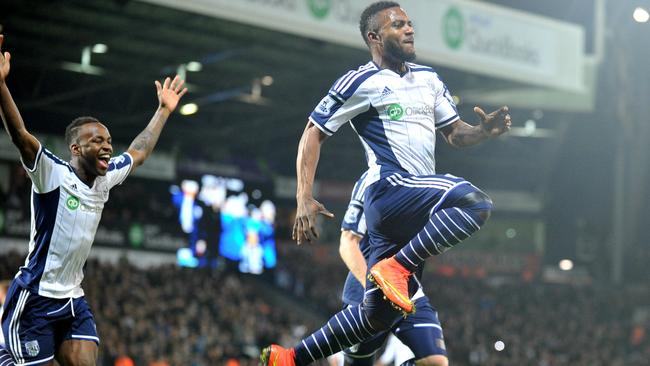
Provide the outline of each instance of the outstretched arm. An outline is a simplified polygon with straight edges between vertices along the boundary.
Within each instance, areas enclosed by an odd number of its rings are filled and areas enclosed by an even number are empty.
[[[0,34],[0,115],[3,121],[3,125],[10,137],[12,142],[20,152],[21,158],[24,164],[32,168],[39,148],[39,143],[35,137],[28,132],[17,107],[5,82],[10,70],[10,56],[9,52],[1,53],[4,36]]]
[[[459,120],[441,129],[441,131],[448,143],[456,147],[465,147],[477,144],[487,139],[501,135],[510,129],[511,125],[511,116],[510,118],[508,107],[504,106],[494,112],[487,114],[479,107],[475,107],[474,112],[480,117],[480,123],[477,125],[471,125],[461,120]]]
[[[324,206],[313,198],[313,184],[320,153],[321,145],[327,136],[315,126],[312,122],[308,122],[300,141],[299,146],[296,164],[297,178],[297,211],[292,233],[292,237],[299,245],[304,241],[310,241],[318,237],[318,233],[316,229],[316,214],[322,214],[328,217],[335,217]]]
[[[177,74],[174,79],[166,78],[161,86],[160,81],[155,81],[159,102],[159,106],[147,126],[133,141],[127,151],[133,158],[133,166],[132,170],[141,165],[149,156],[153,150],[159,138],[161,132],[169,116],[175,109],[182,96],[187,92],[187,88],[183,88],[184,82]]]

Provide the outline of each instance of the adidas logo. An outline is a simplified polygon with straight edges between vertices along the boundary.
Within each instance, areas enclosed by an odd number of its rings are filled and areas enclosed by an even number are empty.
[[[381,97],[385,97],[393,93],[393,91],[391,89],[386,86],[383,90],[381,94]]]
[[[78,190],[77,185],[76,184],[72,184],[71,187],[73,190]]]

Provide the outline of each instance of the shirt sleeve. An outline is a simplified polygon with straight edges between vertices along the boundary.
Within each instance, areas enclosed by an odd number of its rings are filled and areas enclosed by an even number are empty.
[[[133,160],[131,155],[127,152],[122,154],[114,157],[110,159],[109,164],[108,171],[106,175],[107,180],[109,189],[113,187],[122,183],[130,173],[132,168]]]
[[[348,206],[341,225],[341,231],[350,231],[356,235],[363,238],[367,232],[367,228],[366,223],[364,212],[363,205],[357,201],[352,201]]]
[[[67,163],[63,161],[41,145],[39,144],[39,148],[32,167],[27,166],[21,159],[22,164],[33,184],[33,188],[36,193],[47,193],[57,188],[71,169]]]
[[[460,119],[457,109],[450,92],[444,83],[440,79],[437,74],[434,73],[434,90],[436,98],[434,109],[434,113],[436,122],[435,124],[436,128],[441,128],[447,126]]]
[[[377,70],[364,70],[366,71],[356,73],[350,72],[337,80],[327,94],[319,103],[310,115],[309,120],[324,133],[329,136],[333,135],[340,127],[358,115],[367,111],[370,107],[370,101],[362,85],[365,80],[374,74]]]

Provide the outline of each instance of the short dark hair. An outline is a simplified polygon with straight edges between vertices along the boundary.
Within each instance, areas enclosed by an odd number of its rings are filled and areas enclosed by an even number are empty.
[[[363,39],[366,44],[369,45],[369,42],[367,38],[367,33],[371,26],[374,16],[378,13],[386,9],[396,7],[401,7],[399,3],[390,1],[380,1],[372,4],[365,8],[361,15],[359,24],[359,28]],[[377,31],[379,29],[372,29],[373,31]]]
[[[97,118],[89,116],[81,116],[83,117],[78,117],[73,120],[66,128],[65,133],[65,142],[69,147],[73,142],[77,140],[78,136],[79,128],[85,124],[94,123],[101,123]]]

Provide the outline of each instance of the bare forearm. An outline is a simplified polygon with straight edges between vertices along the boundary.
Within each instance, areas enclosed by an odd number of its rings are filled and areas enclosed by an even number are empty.
[[[19,151],[24,162],[31,166],[37,153],[39,144],[35,137],[30,134],[27,130],[17,107],[5,82],[0,82],[0,117],[2,118],[4,127],[12,141]]]
[[[128,150],[134,157],[136,165],[142,164],[145,159],[149,157],[155,146],[158,140],[162,130],[170,114],[169,110],[165,108],[158,108],[147,126],[132,142]]]
[[[341,236],[341,240],[339,250],[340,255],[347,267],[357,280],[365,287],[365,278],[367,270],[367,264],[359,248],[359,244],[360,238],[349,231],[344,231]]]
[[[4,126],[12,141],[19,141],[22,132],[27,132],[24,123],[15,103],[8,88],[4,82],[0,82],[0,114],[2,118]]]
[[[312,197],[313,191],[313,184],[315,177],[315,172],[318,164],[320,153],[320,146],[319,133],[318,129],[311,124],[308,124],[304,131],[299,144],[298,153],[296,162],[297,180],[297,198]]]
[[[489,137],[480,125],[470,125],[463,121],[458,121],[451,132],[446,136],[448,143],[455,147],[466,147],[478,144],[484,141]]]

